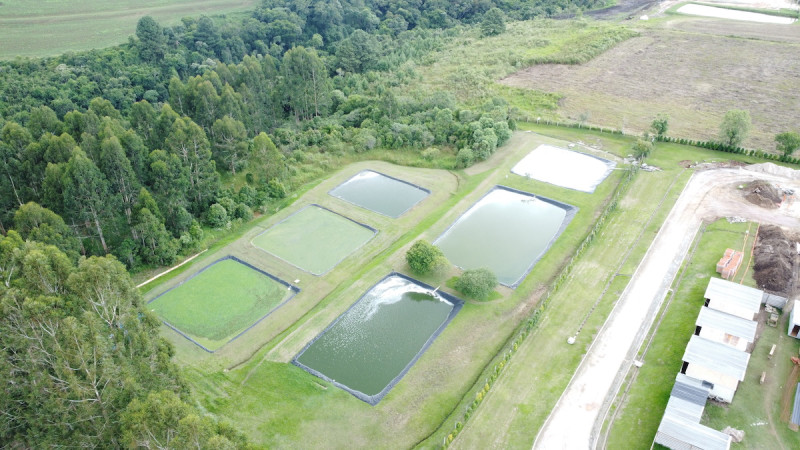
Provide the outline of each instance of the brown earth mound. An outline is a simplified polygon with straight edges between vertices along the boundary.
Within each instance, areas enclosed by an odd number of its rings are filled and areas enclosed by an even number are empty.
[[[758,240],[754,252],[754,278],[760,288],[784,295],[790,295],[794,271],[794,265],[796,250],[794,237],[788,236],[781,228],[770,225],[764,225],[759,228]]]
[[[747,185],[745,189],[744,197],[750,202],[761,207],[771,209],[777,209],[782,201],[783,197],[782,192],[770,183],[765,181],[757,180]]]

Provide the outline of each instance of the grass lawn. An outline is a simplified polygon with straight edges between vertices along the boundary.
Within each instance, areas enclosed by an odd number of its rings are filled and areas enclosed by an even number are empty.
[[[226,259],[212,264],[186,281],[153,300],[148,306],[166,321],[210,351],[214,351],[263,317],[295,292],[262,273],[232,259]]]
[[[673,286],[674,293],[667,307],[667,311],[658,327],[650,345],[643,357],[644,365],[634,374],[633,383],[618,412],[608,435],[607,448],[616,448],[621,445],[631,448],[646,448],[651,445],[663,415],[676,375],[680,369],[685,348],[694,331],[697,317],[704,302],[703,296],[710,277],[718,277],[715,271],[716,263],[727,247],[745,251],[745,262],[749,259],[756,224],[746,223],[731,224],[724,220],[719,220],[701,229],[695,242],[696,246],[681,269]],[[744,275],[744,284],[754,286],[750,271],[746,274],[741,269],[734,280],[739,283]],[[734,403],[739,400],[741,394],[737,392]],[[748,375],[752,373],[748,367]]]
[[[134,35],[137,22],[143,16],[150,15],[164,27],[178,24],[181,18],[234,13],[250,10],[257,2],[253,0],[56,0],[41,1],[21,0],[3,0],[0,5],[0,59],[12,59],[17,56],[35,57],[52,56],[66,52],[104,48],[126,42],[129,36]]]
[[[329,210],[312,205],[299,211],[256,237],[252,242],[255,246],[315,275],[321,275],[329,271],[343,259],[370,240],[375,235],[376,231]]]

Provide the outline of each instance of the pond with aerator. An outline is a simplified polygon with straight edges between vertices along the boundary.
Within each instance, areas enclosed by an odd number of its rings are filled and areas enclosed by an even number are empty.
[[[445,328],[462,307],[463,301],[446,293],[438,292],[432,287],[398,273],[391,273],[375,285],[313,340],[293,359],[292,363],[315,375],[332,383],[371,405],[377,404],[405,374]]]
[[[450,226],[434,243],[440,248],[451,263],[463,269],[487,268],[493,272],[501,284],[514,288],[519,284],[567,226],[577,212],[577,207],[503,186],[495,186]]]
[[[405,181],[370,170],[363,170],[328,193],[333,196],[369,210],[394,218],[398,218],[430,194],[430,191]]]

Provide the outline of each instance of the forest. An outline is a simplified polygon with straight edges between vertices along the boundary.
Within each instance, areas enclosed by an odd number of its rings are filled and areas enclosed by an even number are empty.
[[[453,92],[424,92],[416,88],[415,61],[436,49],[464,27],[479,27],[484,34],[502,32],[504,21],[551,16],[604,6],[597,0],[461,0],[457,1],[317,0],[265,0],[245,18],[208,17],[186,18],[176,27],[163,27],[150,17],[144,16],[126,45],[44,59],[18,59],[0,63],[0,306],[0,341],[4,354],[0,367],[6,381],[0,403],[0,441],[18,446],[78,445],[123,447],[162,442],[239,447],[247,445],[240,433],[195,412],[168,343],[158,336],[158,319],[144,309],[127,272],[168,265],[206,244],[208,232],[225,234],[327,171],[323,155],[359,154],[376,149],[416,152],[419,164],[456,170],[485,159],[509,138],[515,126],[505,101],[497,98],[469,107],[459,104]]]

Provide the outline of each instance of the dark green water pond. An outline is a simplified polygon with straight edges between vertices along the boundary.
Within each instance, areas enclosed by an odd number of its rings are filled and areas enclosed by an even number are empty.
[[[329,192],[332,195],[359,206],[393,218],[397,218],[410,209],[428,195],[429,191],[412,184],[369,170],[364,170]]]
[[[377,403],[405,373],[461,307],[462,301],[439,293],[432,295],[430,288],[402,276],[394,274],[385,278],[366,293],[296,357],[294,363],[314,374],[335,383],[359,398],[372,404]]]
[[[572,217],[576,208],[547,199],[538,198],[532,194],[497,186],[468,210],[446,231],[434,242],[443,252],[450,262],[464,269],[488,268],[494,272],[501,284],[514,287],[521,281],[544,254]]]

